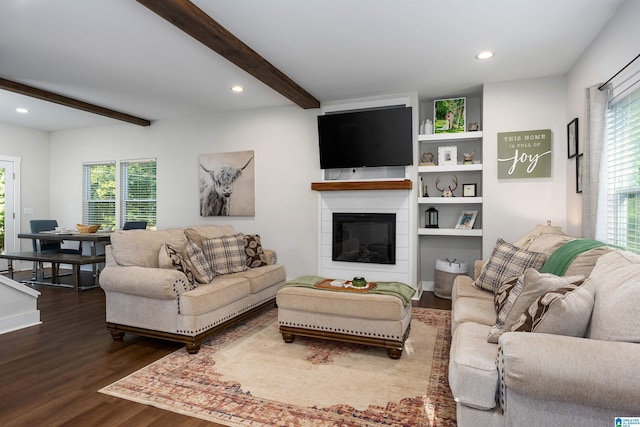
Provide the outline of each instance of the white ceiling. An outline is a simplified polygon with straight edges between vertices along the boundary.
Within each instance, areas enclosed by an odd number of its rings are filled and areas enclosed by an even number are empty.
[[[424,98],[454,96],[475,90],[483,83],[565,74],[618,8],[622,0],[192,0],[199,7],[321,102],[389,93],[416,91]],[[1,0],[0,5],[0,77],[150,120],[287,105],[293,103],[133,0]],[[0,90],[0,122],[49,131],[121,122]],[[476,61],[474,55],[485,48],[497,52],[491,61]],[[239,96],[229,90],[237,83],[246,89]],[[31,113],[22,116],[14,112],[17,106],[25,106]]]

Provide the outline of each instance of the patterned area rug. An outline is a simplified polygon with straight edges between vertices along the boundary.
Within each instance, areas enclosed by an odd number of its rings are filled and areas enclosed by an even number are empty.
[[[189,355],[183,348],[99,391],[103,393],[229,426],[407,426],[415,427],[455,426],[455,405],[447,381],[450,338],[450,311],[419,308],[413,308],[411,332],[400,360],[389,359],[385,349],[309,338],[297,337],[293,344],[285,344],[278,330],[277,310],[273,309],[220,334],[204,344],[197,355]]]

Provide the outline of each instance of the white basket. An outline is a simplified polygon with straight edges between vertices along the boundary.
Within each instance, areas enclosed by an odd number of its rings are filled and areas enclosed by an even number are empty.
[[[457,276],[467,274],[468,270],[468,264],[464,262],[459,262],[454,259],[453,261],[445,260],[436,260],[436,265],[434,283],[434,292],[437,297],[449,299],[451,298],[452,285]]]

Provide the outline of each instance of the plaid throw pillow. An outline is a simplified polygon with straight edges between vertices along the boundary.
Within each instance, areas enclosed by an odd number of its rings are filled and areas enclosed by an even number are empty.
[[[159,252],[159,265],[161,268],[174,269],[184,273],[187,278],[188,284],[186,291],[194,289],[198,286],[198,282],[196,280],[191,267],[187,259],[182,255],[172,246],[164,243]]]
[[[490,258],[483,268],[480,274],[474,283],[475,287],[493,292],[495,295],[504,280],[522,275],[529,268],[540,270],[546,260],[546,255],[542,253],[526,251],[506,242],[502,239],[498,239],[496,245]]]
[[[200,283],[209,283],[214,277],[213,272],[201,248],[197,244],[190,240],[187,240],[186,249],[187,255],[193,268],[192,270],[196,279]]]
[[[247,259],[244,248],[244,235],[240,233],[234,235],[218,237],[203,240],[203,244],[204,254],[215,276],[246,271],[250,268],[247,265]]]
[[[250,268],[254,268],[268,265],[268,264],[261,242],[260,235],[257,234],[253,235],[244,235],[244,248],[247,259],[247,264]]]

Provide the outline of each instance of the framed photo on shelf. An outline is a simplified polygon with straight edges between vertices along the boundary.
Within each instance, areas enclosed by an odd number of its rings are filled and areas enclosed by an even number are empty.
[[[438,148],[438,165],[457,165],[457,146],[443,146]]]
[[[466,126],[466,98],[462,97],[460,98],[455,98],[436,100],[434,102],[434,133],[454,133],[465,132]]]
[[[469,184],[463,184],[462,187],[462,196],[465,197],[476,197],[477,193],[477,184],[475,183],[471,183]]]
[[[455,226],[456,229],[472,229],[476,219],[478,212],[477,210],[470,210],[466,211],[462,211]]]
[[[582,193],[583,191],[583,154],[580,154],[576,156],[576,193]]]
[[[567,126],[567,131],[568,153],[568,157],[569,159],[577,156],[578,151],[578,118],[574,118]]]

